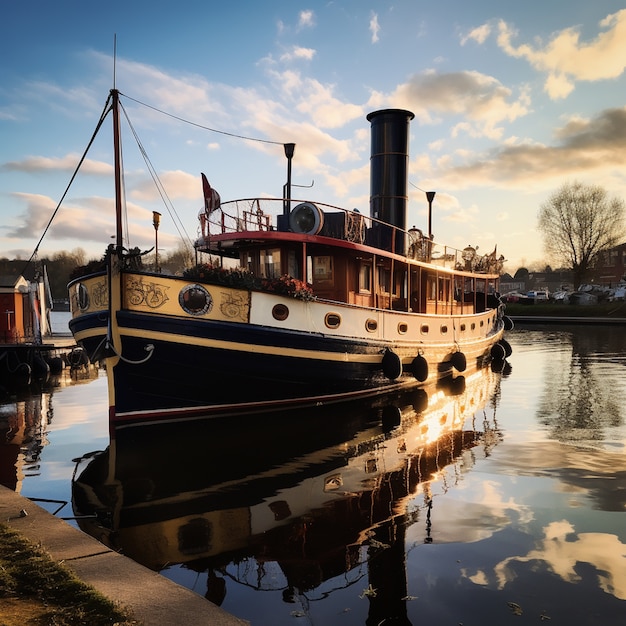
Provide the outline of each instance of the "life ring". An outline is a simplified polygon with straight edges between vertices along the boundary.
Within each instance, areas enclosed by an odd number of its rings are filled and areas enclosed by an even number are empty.
[[[400,377],[402,370],[402,363],[400,358],[396,353],[389,349],[386,349],[382,359],[382,369],[385,376],[391,380],[395,380]]]
[[[428,363],[424,356],[419,353],[413,360],[411,364],[411,371],[414,377],[420,382],[424,382],[428,377]]]
[[[457,371],[461,372],[465,371],[467,365],[466,356],[460,351],[453,353],[450,361],[452,365]]]

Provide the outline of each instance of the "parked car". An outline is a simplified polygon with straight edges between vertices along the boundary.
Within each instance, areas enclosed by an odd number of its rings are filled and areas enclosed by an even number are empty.
[[[509,293],[502,295],[501,298],[504,302],[512,303],[527,304],[532,304],[534,301],[526,295],[518,292],[509,292]]]
[[[536,290],[534,291],[530,291],[526,294],[528,298],[530,298],[536,302],[540,301],[544,302],[548,300],[548,294],[547,290]]]

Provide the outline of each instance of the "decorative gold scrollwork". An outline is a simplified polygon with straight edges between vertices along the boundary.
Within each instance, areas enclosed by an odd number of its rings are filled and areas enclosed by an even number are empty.
[[[235,294],[228,292],[221,292],[220,312],[226,317],[233,319],[247,320],[249,304],[247,299],[241,294]]]
[[[141,278],[139,280],[128,276],[126,284],[126,297],[129,303],[134,306],[146,306],[153,309],[161,306],[170,299],[165,292],[170,288],[153,281],[145,283]]]

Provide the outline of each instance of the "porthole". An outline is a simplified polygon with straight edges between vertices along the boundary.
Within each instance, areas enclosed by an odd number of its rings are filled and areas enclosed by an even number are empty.
[[[465,332],[466,328],[466,326],[464,323],[460,325],[460,330],[461,332]]]
[[[325,325],[330,329],[336,329],[340,326],[341,322],[341,318],[339,314],[335,313],[327,313],[325,317]]]
[[[420,329],[420,332],[423,334],[428,334],[429,330],[429,326],[427,324],[423,324]]]
[[[179,304],[184,311],[191,315],[198,316],[210,312],[213,306],[213,298],[203,285],[195,284],[189,284],[180,290],[179,295]]]
[[[403,322],[400,322],[398,325],[398,333],[401,334],[406,334],[408,331],[408,327],[407,323]]]
[[[324,492],[329,492],[337,490],[343,486],[343,480],[340,474],[336,474],[329,476],[325,479],[324,484]]]
[[[471,330],[474,331],[476,327],[475,323],[473,321],[471,324]]]
[[[77,287],[77,303],[80,310],[83,311],[88,310],[90,303],[89,293],[87,287],[83,283],[79,283]]]
[[[446,334],[448,331],[448,326],[446,325],[441,325],[440,330],[441,334]]]
[[[378,329],[378,324],[377,320],[370,318],[369,317],[366,321],[365,326],[367,331],[370,332],[374,332]]]
[[[287,306],[283,304],[276,304],[272,309],[272,315],[277,321],[282,321],[286,320],[289,315],[289,310]]]
[[[482,319],[480,322],[480,327],[482,328],[484,326],[484,322]]]

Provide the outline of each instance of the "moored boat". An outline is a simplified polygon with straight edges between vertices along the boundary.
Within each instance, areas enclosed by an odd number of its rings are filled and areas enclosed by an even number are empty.
[[[502,261],[494,253],[479,257],[471,246],[461,251],[442,245],[416,228],[407,229],[408,134],[412,112],[392,108],[371,113],[371,181],[369,214],[291,197],[291,167],[295,144],[284,144],[289,174],[280,199],[257,198],[224,202],[202,175],[205,203],[199,217],[199,236],[195,243],[197,264],[178,277],[141,269],[141,254],[123,249],[118,90],[110,91],[116,141],[117,242],[107,250],[106,270],[70,282],[71,330],[77,342],[86,349],[91,361],[104,360],[109,378],[110,418],[113,427],[228,413],[261,411],[271,407],[338,402],[429,383],[446,376],[481,366],[490,359],[504,360],[510,351],[503,336],[507,319],[497,291]]]

